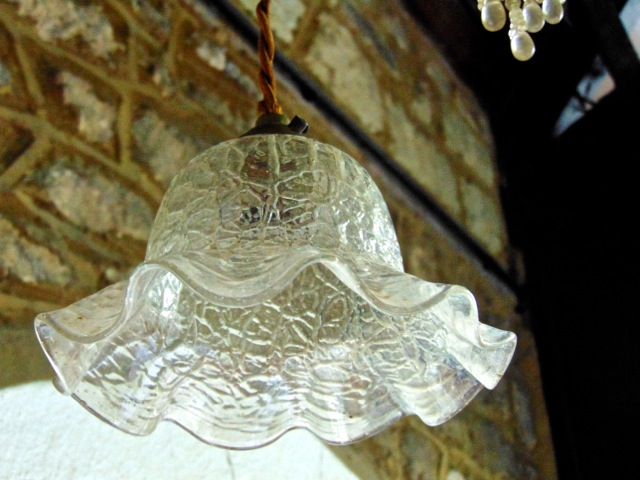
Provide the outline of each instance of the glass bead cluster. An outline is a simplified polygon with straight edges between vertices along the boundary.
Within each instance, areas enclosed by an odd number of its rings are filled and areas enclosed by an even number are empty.
[[[505,26],[508,14],[510,24],[509,33],[512,54],[517,60],[524,61],[529,60],[535,52],[535,45],[530,34],[538,32],[542,29],[545,23],[556,24],[562,20],[564,15],[563,0],[478,0],[478,8],[481,12],[481,21],[486,30],[493,32],[501,30]]]

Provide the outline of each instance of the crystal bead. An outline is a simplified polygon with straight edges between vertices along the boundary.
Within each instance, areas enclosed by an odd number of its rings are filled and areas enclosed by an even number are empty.
[[[550,24],[556,24],[560,22],[563,18],[564,14],[562,3],[560,0],[544,0],[542,6],[542,11],[544,15],[546,21]]]
[[[515,31],[511,36],[511,48],[513,56],[518,60],[523,61],[529,60],[535,52],[535,45],[530,35],[525,31]]]
[[[527,0],[524,5],[523,11],[525,22],[525,27],[528,32],[534,33],[538,32],[543,28],[545,21],[543,13],[539,5],[533,0]]]
[[[522,9],[518,8],[515,8],[509,11],[509,17],[511,24],[511,28],[518,31],[522,31],[525,30],[526,26],[525,18]]]
[[[505,0],[504,2],[506,10],[511,10],[515,8],[520,8],[521,6],[521,0]]]
[[[481,20],[485,29],[492,32],[498,31],[504,27],[506,23],[506,13],[502,4],[499,0],[488,0],[481,9]]]

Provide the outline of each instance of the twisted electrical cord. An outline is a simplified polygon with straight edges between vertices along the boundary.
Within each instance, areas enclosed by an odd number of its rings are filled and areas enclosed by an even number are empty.
[[[270,8],[271,0],[261,0],[256,8],[256,12],[260,33],[258,43],[258,50],[260,69],[258,84],[263,94],[263,100],[258,103],[258,113],[261,115],[269,113],[272,114],[282,114],[282,108],[276,97],[276,83],[273,65],[275,54],[275,50],[274,39],[269,20]]]

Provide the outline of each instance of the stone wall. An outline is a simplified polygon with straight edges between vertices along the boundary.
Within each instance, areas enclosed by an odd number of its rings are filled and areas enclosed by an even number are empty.
[[[237,136],[253,126],[259,91],[254,80],[258,69],[254,45],[246,42],[234,23],[197,0],[43,0],[0,0],[0,387],[52,376],[32,333],[32,318],[39,312],[59,308],[123,278],[142,258],[156,209],[171,178],[196,153],[217,142]],[[398,3],[381,0],[290,0],[273,2],[273,21],[278,50],[298,69],[502,266],[510,264],[508,240],[499,202],[498,182],[488,121],[469,90],[457,79],[436,47]],[[427,280],[465,285],[476,294],[483,322],[517,332],[520,344],[510,369],[495,391],[482,393],[465,411],[441,427],[429,428],[409,417],[372,439],[335,450],[362,478],[483,479],[555,479],[555,470],[533,339],[518,313],[516,295],[489,273],[386,168],[286,77],[279,82],[279,97],[288,115],[298,114],[311,124],[314,137],[347,151],[368,169],[383,192],[393,216],[408,271]],[[253,22],[254,0],[235,0],[229,3]]]

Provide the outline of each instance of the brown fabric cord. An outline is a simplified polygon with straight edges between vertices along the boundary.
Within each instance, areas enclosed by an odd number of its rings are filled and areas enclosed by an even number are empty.
[[[258,103],[258,113],[262,115],[267,113],[282,114],[282,109],[276,97],[276,83],[273,62],[275,55],[274,37],[271,29],[269,17],[271,0],[261,0],[258,5],[256,11],[260,34],[258,44],[258,49],[260,68],[258,83],[263,95],[263,100]]]

